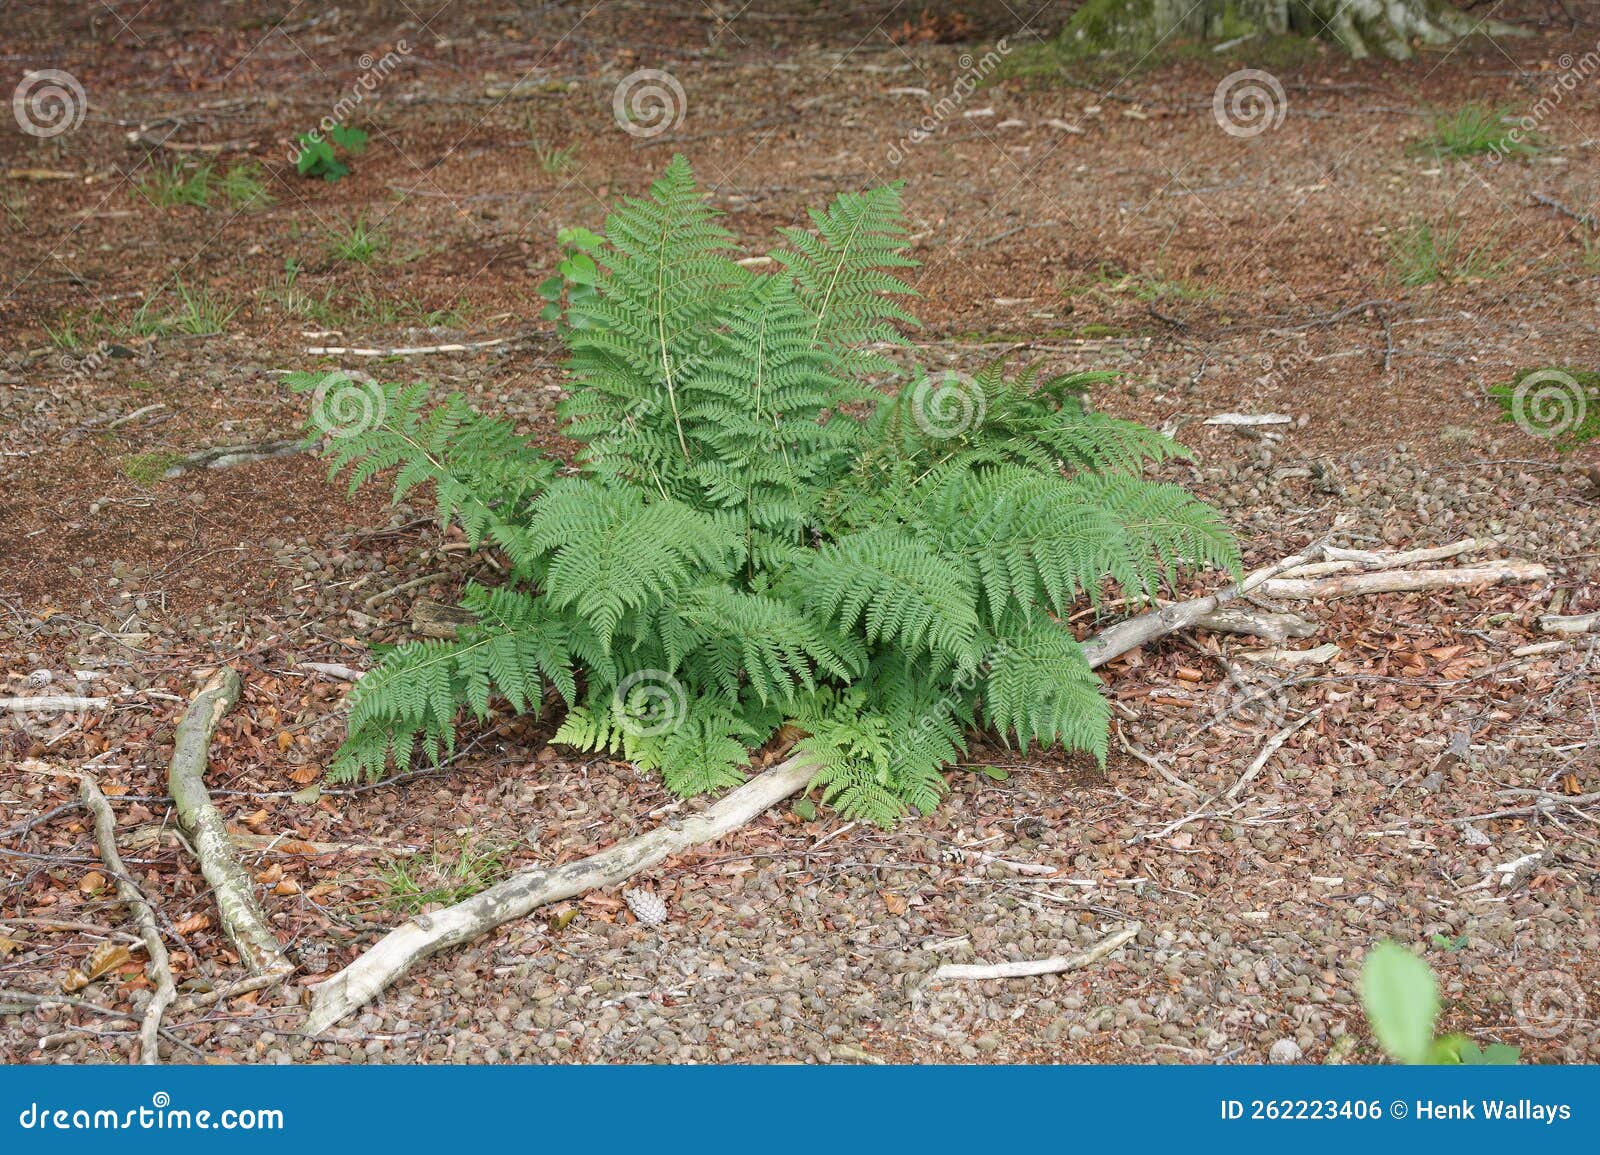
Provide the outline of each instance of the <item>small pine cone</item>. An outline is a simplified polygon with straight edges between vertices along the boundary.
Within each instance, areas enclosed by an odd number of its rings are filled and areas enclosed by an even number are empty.
[[[632,913],[641,924],[648,927],[656,927],[665,922],[667,917],[667,908],[664,901],[649,891],[638,889],[630,889],[623,892],[623,897]]]

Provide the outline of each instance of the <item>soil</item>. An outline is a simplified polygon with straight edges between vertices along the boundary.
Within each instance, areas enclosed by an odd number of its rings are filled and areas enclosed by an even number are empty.
[[[11,5],[0,45],[13,70],[64,69],[83,87],[87,115],[70,132],[1,135],[0,696],[87,691],[110,708],[0,722],[0,1060],[126,1061],[150,986],[137,953],[60,1005],[23,1007],[130,928],[77,809],[75,773],[90,767],[114,797],[125,859],[159,911],[185,991],[205,991],[240,974],[194,862],[172,830],[163,777],[175,721],[207,669],[233,663],[246,689],[216,738],[208,779],[230,823],[256,837],[245,860],[299,973],[282,989],[171,1017],[166,1056],[176,1061],[1370,1061],[1378,1058],[1355,994],[1362,954],[1387,935],[1426,953],[1445,991],[1442,1028],[1519,1046],[1529,1061],[1600,1060],[1600,833],[1594,806],[1529,807],[1527,789],[1575,797],[1600,791],[1600,645],[1525,655],[1541,613],[1600,610],[1600,442],[1570,449],[1511,424],[1488,390],[1525,370],[1600,368],[1600,231],[1576,217],[1600,213],[1600,87],[1582,63],[1600,39],[1593,11],[1530,0],[1496,7],[1528,35],[1472,42],[1404,64],[1352,61],[1330,46],[1260,43],[1167,53],[1133,67],[1086,61],[965,91],[961,78],[1050,37],[1072,8],[855,3],[706,5],[365,4],[345,9],[154,2],[143,7]],[[558,449],[559,351],[536,289],[558,259],[560,227],[600,228],[611,198],[636,193],[681,150],[738,236],[757,245],[839,191],[903,179],[918,261],[915,354],[929,368],[970,371],[1001,355],[1050,370],[1117,369],[1094,407],[1168,429],[1198,455],[1169,473],[1224,509],[1255,565],[1326,535],[1366,548],[1426,546],[1475,534],[1550,568],[1544,583],[1341,600],[1308,608],[1336,659],[1264,674],[1271,709],[1239,708],[1242,638],[1201,633],[1148,647],[1103,671],[1123,735],[1108,766],[976,743],[941,810],[887,833],[785,808],[635,881],[667,900],[668,922],[647,929],[607,892],[432,960],[326,1037],[297,1035],[301,995],[404,917],[411,886],[437,902],[532,863],[572,860],[690,807],[627,765],[548,745],[558,717],[509,719],[475,730],[450,764],[390,784],[312,791],[339,740],[345,684],[304,663],[371,664],[371,646],[407,639],[414,600],[448,598],[484,566],[419,503],[390,509],[375,489],[352,496],[309,454],[163,476],[184,454],[300,436],[306,411],[282,371],[332,367],[437,382]],[[1504,160],[1441,158],[1426,145],[1433,112],[1473,101],[1539,113],[1540,149]],[[1072,954],[1132,919],[1144,929],[1110,960],[1068,975],[930,987],[937,964]],[[163,205],[152,172],[202,159],[261,165],[271,204]],[[296,176],[291,147],[340,102],[371,140],[338,182]],[[1243,68],[1266,69],[1281,88],[1282,121],[1253,136],[1229,134],[1212,113],[1218,83]],[[683,91],[681,123],[655,137],[627,131],[613,110],[618,85],[641,68],[667,71]],[[1404,285],[1392,251],[1419,221],[1457,239],[1441,280]],[[1318,710],[1236,800],[1161,834],[1241,776],[1274,732]],[[154,332],[139,324],[201,291],[220,307],[217,333]],[[387,357],[312,354],[310,348],[424,346],[505,338],[487,350]],[[359,221],[382,239],[365,261],[329,251]],[[1290,415],[1266,432],[1202,424],[1223,412]],[[981,862],[983,852],[1056,874]]]

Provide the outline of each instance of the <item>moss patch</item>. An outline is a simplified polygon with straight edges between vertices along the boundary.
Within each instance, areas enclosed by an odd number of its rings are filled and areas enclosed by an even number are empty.
[[[161,480],[169,469],[182,459],[182,454],[170,452],[160,452],[131,455],[121,461],[120,466],[123,475],[136,484],[145,488],[152,487]]]

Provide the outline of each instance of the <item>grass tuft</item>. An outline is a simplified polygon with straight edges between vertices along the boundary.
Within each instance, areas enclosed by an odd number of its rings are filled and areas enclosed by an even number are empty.
[[[1437,110],[1432,115],[1430,132],[1423,145],[1437,156],[1461,159],[1484,155],[1513,156],[1533,156],[1544,150],[1545,140],[1539,134],[1519,128],[1521,119],[1510,106],[1492,106],[1474,100],[1454,110]]]
[[[1415,219],[1403,229],[1389,238],[1389,263],[1391,274],[1401,286],[1418,287],[1442,281],[1456,282],[1493,277],[1506,263],[1505,259],[1496,260],[1489,254],[1492,241],[1464,250],[1461,226],[1453,221],[1438,226],[1421,219]]]
[[[453,857],[435,848],[426,858],[396,859],[380,871],[380,879],[387,888],[386,906],[401,913],[416,913],[430,906],[454,904],[482,891],[501,879],[508,871],[506,847],[491,843],[475,843],[469,835],[462,840]]]
[[[347,224],[332,226],[327,233],[327,254],[332,259],[362,264],[367,264],[389,247],[389,240],[386,234],[378,227],[370,223],[363,213]]]

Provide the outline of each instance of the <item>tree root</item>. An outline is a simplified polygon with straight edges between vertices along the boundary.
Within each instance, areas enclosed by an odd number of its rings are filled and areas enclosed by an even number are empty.
[[[165,1011],[174,1001],[177,995],[169,954],[161,938],[154,911],[127,871],[116,845],[115,817],[108,801],[92,775],[85,773],[80,778],[80,793],[85,806],[92,813],[96,840],[101,859],[115,880],[119,897],[132,915],[145,948],[156,989],[145,1011],[139,1034],[141,1065],[159,1064],[158,1040]]]
[[[225,932],[251,973],[285,976],[293,971],[255,898],[251,881],[237,858],[232,841],[204,783],[209,744],[219,720],[236,701],[241,689],[238,674],[226,665],[215,672],[192,701],[177,729],[167,784],[181,825],[189,837],[204,876],[214,893]]]

